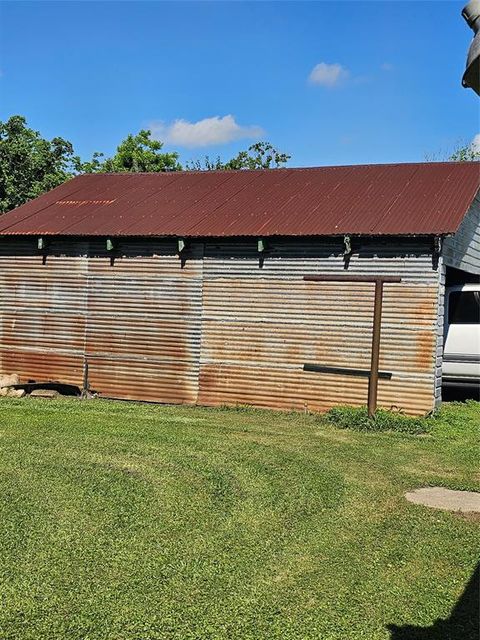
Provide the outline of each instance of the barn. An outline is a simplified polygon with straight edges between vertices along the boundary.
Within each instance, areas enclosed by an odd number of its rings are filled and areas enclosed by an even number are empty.
[[[322,411],[338,404],[365,405],[368,397],[382,407],[397,407],[412,415],[428,412],[440,402],[445,282],[450,278],[471,278],[480,275],[480,169],[477,163],[422,163],[244,171],[181,172],[154,174],[93,174],[80,176],[0,217],[0,374],[17,374],[21,381],[58,381],[104,397],[213,406],[250,405],[269,408]]]

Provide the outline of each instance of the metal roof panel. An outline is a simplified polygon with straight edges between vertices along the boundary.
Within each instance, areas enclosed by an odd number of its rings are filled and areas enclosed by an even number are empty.
[[[480,164],[475,162],[455,163],[448,162],[350,166],[244,171],[185,172],[148,174],[93,174],[80,176],[0,217],[0,235],[127,236],[177,236],[206,237],[334,235],[426,235],[455,233],[480,187]]]

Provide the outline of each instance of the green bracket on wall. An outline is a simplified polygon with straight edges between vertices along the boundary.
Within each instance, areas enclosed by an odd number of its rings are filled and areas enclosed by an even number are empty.
[[[180,238],[178,238],[178,253],[181,254],[186,248],[186,242],[184,239]]]
[[[267,249],[267,245],[266,241],[262,238],[259,238],[257,242],[257,248],[259,253],[264,253]]]
[[[107,251],[112,251],[115,249],[115,245],[112,239],[108,238],[107,237],[106,243],[106,247]]]

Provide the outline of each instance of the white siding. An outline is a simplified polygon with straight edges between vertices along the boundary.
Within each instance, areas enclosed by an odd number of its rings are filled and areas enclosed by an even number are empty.
[[[452,236],[445,239],[442,252],[445,265],[474,274],[480,274],[480,194],[478,194],[461,224],[457,232]]]

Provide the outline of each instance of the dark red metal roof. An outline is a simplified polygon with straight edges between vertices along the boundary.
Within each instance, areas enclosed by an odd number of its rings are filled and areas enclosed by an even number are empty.
[[[100,174],[82,175],[0,217],[0,235],[139,236],[224,237],[243,236],[298,236],[354,234],[371,235],[426,235],[455,233],[480,188],[480,163],[468,162],[351,166],[247,171],[189,172],[146,174]]]

